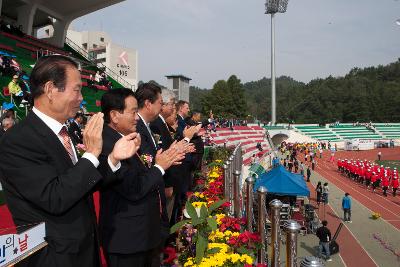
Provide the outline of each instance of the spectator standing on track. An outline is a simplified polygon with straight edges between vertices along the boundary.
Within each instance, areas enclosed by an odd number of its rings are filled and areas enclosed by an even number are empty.
[[[309,165],[307,168],[307,182],[310,182],[311,171]]]
[[[319,206],[321,202],[322,192],[322,185],[320,180],[317,185],[315,191],[316,189],[316,197],[317,203]]]
[[[322,188],[322,197],[324,204],[328,204],[329,189],[328,185],[327,181],[326,184],[325,182]]]
[[[304,166],[303,162],[300,162],[299,167],[301,176],[304,178]]]
[[[351,198],[349,193],[345,193],[345,195],[342,200],[342,208],[344,212],[344,221],[347,222],[351,223]]]
[[[377,157],[378,155],[378,161],[381,161],[381,157],[382,155],[381,151],[379,151]]]
[[[326,261],[332,261],[332,259],[330,257],[330,250],[329,246],[331,239],[331,233],[329,229],[327,227],[328,222],[325,220],[322,221],[322,225],[319,229],[318,227],[316,234],[319,239],[319,246],[318,257],[321,258],[322,258],[322,252],[324,249],[326,257]]]

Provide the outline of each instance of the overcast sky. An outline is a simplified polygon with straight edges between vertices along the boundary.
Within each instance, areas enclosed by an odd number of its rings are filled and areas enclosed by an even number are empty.
[[[191,85],[210,89],[217,80],[226,79],[234,73],[244,82],[258,80],[264,77],[270,77],[270,17],[264,14],[264,1],[260,0],[127,0],[123,2],[77,19],[72,24],[75,30],[102,30],[107,32],[114,42],[138,50],[139,58],[139,80],[154,80],[166,86],[166,74],[181,74],[192,78]],[[275,15],[276,43],[276,76],[286,75],[300,81],[307,82],[317,77],[342,76],[354,67],[374,66],[396,61],[400,56],[400,26],[395,23],[400,17],[400,0],[289,0],[287,13]]]

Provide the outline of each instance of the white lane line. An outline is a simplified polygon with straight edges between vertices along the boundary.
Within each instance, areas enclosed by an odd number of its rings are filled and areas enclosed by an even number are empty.
[[[347,265],[342,257],[340,253],[339,252],[339,256],[344,266],[347,267]]]
[[[367,251],[361,244],[354,234],[351,231],[346,224],[343,224],[344,226],[349,232],[357,242],[360,246],[366,253],[371,259],[375,264],[377,266],[379,266]],[[332,206],[331,208],[333,212],[334,212],[336,216],[340,218],[336,212],[333,208]]]
[[[368,256],[373,262],[375,265],[379,267],[379,266],[376,262],[363,246],[361,244],[354,234],[351,231],[346,224],[343,223],[343,225],[353,237],[362,249]],[[340,217],[335,210],[329,203],[328,205],[334,213],[338,219],[339,220],[341,221]],[[339,190],[343,192],[343,190],[342,190],[336,186]]]

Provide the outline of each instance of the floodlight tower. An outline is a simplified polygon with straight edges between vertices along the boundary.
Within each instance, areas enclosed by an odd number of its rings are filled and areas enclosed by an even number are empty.
[[[271,86],[272,90],[271,99],[271,110],[272,108],[271,117],[271,123],[273,126],[276,122],[276,99],[275,76],[275,34],[274,19],[275,13],[285,13],[287,8],[288,0],[266,0],[265,7],[265,14],[271,14]]]

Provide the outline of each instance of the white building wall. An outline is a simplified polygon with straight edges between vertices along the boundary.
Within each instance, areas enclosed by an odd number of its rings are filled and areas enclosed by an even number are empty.
[[[105,66],[112,71],[114,77],[118,76],[133,86],[133,90],[137,88],[138,78],[138,54],[137,50],[121,46],[112,42],[111,38],[107,33],[100,31],[88,31],[78,32],[70,29],[68,32],[67,37],[75,43],[83,48],[88,52],[96,47],[105,47],[105,52],[97,54],[97,59],[105,58],[104,66]],[[121,85],[124,85],[123,81]],[[82,45],[86,44],[86,46]]]
[[[125,47],[115,44],[109,43],[106,48],[106,64],[105,62],[106,67],[110,69],[120,77],[129,83],[133,85],[135,90],[137,88],[138,78],[138,64],[137,66],[138,59],[138,55],[137,50]]]

